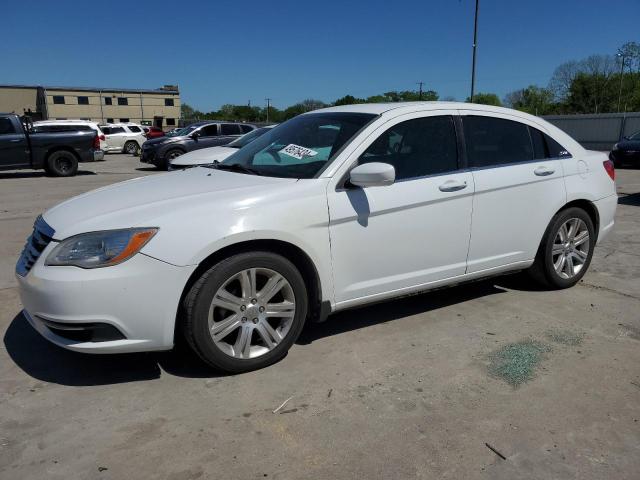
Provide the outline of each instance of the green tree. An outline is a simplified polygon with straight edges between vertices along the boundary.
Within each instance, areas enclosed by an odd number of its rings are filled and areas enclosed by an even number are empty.
[[[552,113],[556,110],[556,105],[554,102],[554,94],[549,88],[543,88],[533,85],[528,86],[528,87],[508,93],[505,97],[504,102],[508,107],[523,111],[535,115],[544,115]]]
[[[365,103],[364,99],[357,98],[351,95],[347,95],[345,96],[340,98],[335,101],[334,104],[335,106],[348,105],[361,103]]]
[[[195,117],[195,110],[189,105],[185,103],[182,103],[180,108],[181,110],[181,118],[186,119],[191,119]]]
[[[496,94],[492,93],[474,93],[473,103],[497,106],[503,106],[499,98]],[[470,103],[471,101],[468,96],[465,102]]]

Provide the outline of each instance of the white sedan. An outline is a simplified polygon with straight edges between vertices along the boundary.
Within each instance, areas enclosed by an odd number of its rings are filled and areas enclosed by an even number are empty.
[[[527,270],[532,278],[550,288],[569,288],[582,278],[590,264],[595,245],[612,230],[617,202],[613,166],[604,153],[588,151],[560,130],[540,118],[508,109],[463,103],[419,102],[341,106],[306,113],[277,126],[218,165],[134,179],[87,193],[51,208],[39,218],[16,267],[25,317],[48,341],[78,352],[109,353],[172,349],[177,334],[184,335],[194,350],[210,365],[234,373],[263,367],[284,357],[307,321],[323,321],[332,311],[511,271]]]
[[[210,165],[216,162],[220,162],[238,151],[238,150],[276,126],[276,124],[264,127],[258,128],[240,137],[226,145],[195,150],[179,156],[171,160],[168,166],[168,171],[179,170],[197,166]]]

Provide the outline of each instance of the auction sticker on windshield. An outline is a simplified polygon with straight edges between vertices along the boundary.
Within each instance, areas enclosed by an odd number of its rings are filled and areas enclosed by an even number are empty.
[[[318,154],[318,152],[308,148],[293,144],[289,144],[278,152],[283,153],[287,155],[295,158],[301,160],[306,157],[312,157]]]

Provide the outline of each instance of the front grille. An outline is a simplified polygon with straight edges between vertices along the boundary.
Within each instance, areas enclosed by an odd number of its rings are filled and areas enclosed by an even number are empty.
[[[43,219],[42,216],[38,216],[34,224],[33,232],[28,239],[16,265],[16,271],[19,275],[24,276],[30,271],[42,252],[51,241],[55,232]]]

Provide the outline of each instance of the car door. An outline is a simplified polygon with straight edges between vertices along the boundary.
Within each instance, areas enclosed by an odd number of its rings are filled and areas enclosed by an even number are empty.
[[[109,150],[122,150],[126,138],[126,134],[124,128],[120,126],[109,127],[109,132],[107,135],[105,132],[105,137]]]
[[[219,145],[225,145],[234,140],[243,134],[239,124],[232,124],[220,124],[220,132],[221,136]]]
[[[27,139],[23,132],[16,127],[10,117],[6,116],[0,116],[0,168],[9,169],[12,167],[20,167],[29,165],[30,161],[28,151]]]
[[[471,238],[468,261],[468,273],[489,270],[532,260],[535,256],[544,232],[553,216],[567,202],[561,162],[559,158],[551,158],[540,145],[540,138],[544,138],[539,126],[516,117],[473,111],[461,111],[466,153],[475,184]]]
[[[395,183],[389,186],[362,188],[348,186],[348,173],[343,172],[343,178],[329,185],[328,200],[330,219],[330,233],[336,303],[346,305],[407,291],[465,274],[469,242],[473,188],[472,174],[462,168],[460,151],[456,136],[455,111],[416,112],[398,117],[382,126],[355,150],[353,156],[348,159],[352,168],[356,163],[379,162],[388,163],[394,166],[396,173]]]
[[[191,149],[198,149],[221,145],[221,139],[219,135],[219,130],[217,124],[211,124],[201,127],[198,131],[199,135],[197,140],[193,142],[193,145]]]

